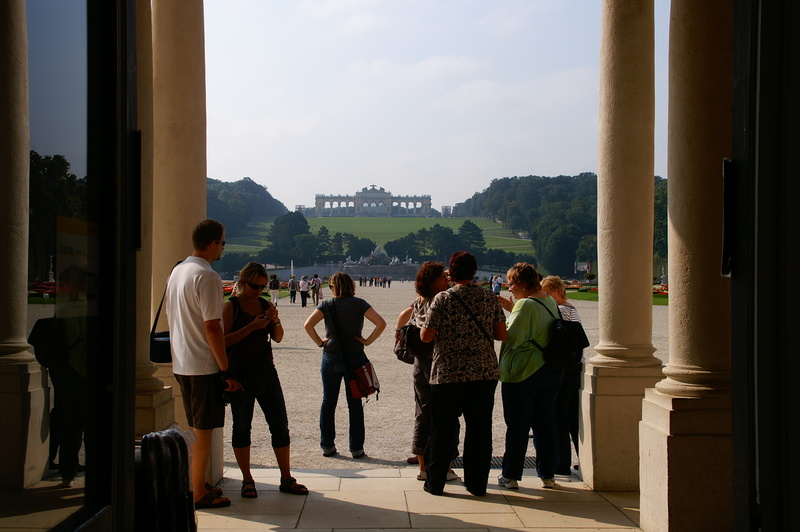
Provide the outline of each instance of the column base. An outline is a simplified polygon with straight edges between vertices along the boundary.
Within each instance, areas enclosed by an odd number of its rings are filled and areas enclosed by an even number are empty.
[[[664,377],[660,366],[615,368],[594,366],[588,363],[583,377],[580,437],[580,471],[584,481],[591,489],[599,491],[639,491],[639,424],[642,412],[642,399],[647,388],[651,388]]]
[[[0,425],[8,437],[0,438],[0,456],[4,457],[0,462],[0,490],[17,490],[26,488],[41,480],[47,469],[49,454],[49,425],[50,391],[46,375],[37,362],[22,362],[0,365]]]
[[[644,401],[642,420],[639,426],[640,452],[640,499],[641,529],[648,531],[713,530],[734,530],[731,416],[731,397],[686,398],[667,396],[654,389],[647,389]]]
[[[151,432],[160,431],[166,429],[175,422],[175,402],[172,395],[172,390],[170,386],[165,386],[161,389],[156,391],[137,391],[135,398],[135,438],[140,440],[142,436]]]

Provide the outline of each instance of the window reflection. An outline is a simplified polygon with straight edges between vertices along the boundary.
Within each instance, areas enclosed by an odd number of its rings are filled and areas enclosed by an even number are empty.
[[[36,327],[45,331],[53,352],[47,366],[45,386],[49,386],[50,415],[46,417],[42,433],[49,438],[49,456],[42,456],[42,480],[24,490],[19,504],[12,511],[23,517],[25,527],[52,528],[84,505],[86,456],[83,435],[87,406],[88,375],[87,324],[97,312],[96,260],[97,252],[96,225],[87,219],[86,196],[87,134],[87,27],[85,0],[26,0],[28,48],[31,166],[30,193],[29,276],[28,332]],[[44,357],[46,349],[36,343],[37,358]]]

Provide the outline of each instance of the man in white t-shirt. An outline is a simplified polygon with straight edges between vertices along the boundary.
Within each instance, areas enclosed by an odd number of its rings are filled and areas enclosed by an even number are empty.
[[[204,479],[210,455],[213,429],[224,426],[225,408],[221,390],[231,391],[242,390],[241,384],[227,374],[228,366],[222,323],[223,296],[221,279],[209,264],[220,259],[225,245],[223,225],[213,220],[204,220],[195,227],[192,236],[194,252],[174,268],[168,282],[166,296],[166,311],[170,329],[173,372],[181,388],[186,415],[196,437],[192,450],[191,474],[196,508],[216,508],[230,505],[230,500],[211,490]]]

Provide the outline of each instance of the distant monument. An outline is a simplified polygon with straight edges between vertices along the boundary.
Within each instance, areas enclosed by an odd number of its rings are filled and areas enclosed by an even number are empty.
[[[315,216],[406,216],[410,217],[427,216],[431,215],[431,195],[393,195],[382,187],[378,188],[373,184],[352,195],[329,195],[319,194],[315,195]]]

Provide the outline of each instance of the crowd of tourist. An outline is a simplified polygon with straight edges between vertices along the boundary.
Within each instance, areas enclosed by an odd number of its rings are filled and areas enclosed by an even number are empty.
[[[502,277],[493,277],[489,290],[474,283],[478,263],[472,254],[461,250],[450,257],[449,264],[426,262],[419,268],[415,282],[417,297],[397,318],[397,330],[407,323],[416,325],[421,344],[414,361],[415,422],[410,429],[411,450],[425,491],[440,496],[446,483],[458,479],[451,462],[458,456],[461,417],[465,427],[463,447],[463,483],[469,492],[480,497],[486,493],[492,454],[492,425],[495,391],[499,380],[507,435],[502,470],[497,482],[503,488],[518,489],[531,430],[536,454],[536,470],[544,488],[555,488],[555,475],[571,473],[571,441],[576,444],[578,382],[581,366],[563,372],[546,363],[540,346],[547,346],[554,314],[580,321],[577,311],[568,303],[563,283],[556,276],[543,279],[529,263],[516,263],[506,274],[510,297],[501,296]],[[223,225],[206,219],[193,232],[194,253],[172,271],[166,294],[166,309],[172,336],[173,370],[182,392],[187,418],[195,433],[192,456],[193,489],[196,508],[215,508],[230,505],[230,499],[203,481],[209,456],[211,431],[224,423],[225,403],[230,403],[233,422],[232,445],[242,476],[241,497],[258,497],[250,465],[251,430],[256,402],[265,416],[281,477],[279,491],[303,496],[309,491],[291,475],[289,430],[286,406],[272,354],[272,342],[280,343],[285,335],[277,307],[280,287],[276,275],[269,276],[262,264],[248,263],[240,272],[231,298],[222,305],[221,280],[209,265],[220,257],[225,245]],[[352,371],[368,362],[364,350],[382,335],[387,323],[367,301],[356,296],[356,282],[342,271],[329,278],[330,298],[322,299],[322,280],[317,274],[288,279],[289,302],[293,304],[298,290],[303,308],[310,297],[314,306],[303,327],[311,340],[321,349],[322,402],[320,409],[320,447],[324,457],[337,454],[335,412],[343,382],[349,415],[349,451],[354,458],[363,458],[366,431],[362,401],[347,384]],[[390,286],[391,278],[361,278],[358,286]],[[272,294],[271,301],[261,297],[267,288]],[[364,330],[365,318],[372,326],[368,335]],[[494,341],[502,341],[498,358]],[[321,322],[325,327],[322,335],[315,329]]]

